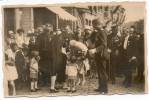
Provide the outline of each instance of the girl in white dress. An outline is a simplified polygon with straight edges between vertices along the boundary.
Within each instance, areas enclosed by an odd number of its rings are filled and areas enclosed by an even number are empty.
[[[76,58],[77,57],[74,56],[70,57],[70,60],[69,58],[66,66],[67,83],[68,88],[67,92],[73,92],[71,93],[76,92],[76,82],[78,70],[78,65],[76,63]]]
[[[7,49],[5,53],[7,57],[6,61],[5,64],[6,62],[5,67],[7,67],[7,78],[8,82],[12,88],[12,95],[15,96],[16,94],[15,82],[14,82],[17,78],[18,80],[18,75],[15,64],[15,52],[17,49],[17,45],[14,43],[12,43],[8,49]]]

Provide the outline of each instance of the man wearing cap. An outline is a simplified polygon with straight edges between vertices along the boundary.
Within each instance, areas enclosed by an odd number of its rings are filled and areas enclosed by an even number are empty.
[[[107,78],[106,67],[106,61],[108,58],[108,53],[106,47],[107,49],[107,35],[104,29],[103,28],[104,24],[101,19],[98,18],[98,19],[93,20],[93,26],[95,30],[92,34],[90,38],[91,38],[92,43],[96,44],[95,45],[95,48],[93,49],[91,49],[88,51],[90,56],[94,55],[97,68],[98,76],[98,80],[99,78],[98,83],[98,89],[96,89],[96,91],[104,94],[108,92],[107,80],[108,76]]]

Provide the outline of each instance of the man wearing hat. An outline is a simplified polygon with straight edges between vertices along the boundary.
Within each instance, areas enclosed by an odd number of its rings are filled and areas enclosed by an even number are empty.
[[[107,78],[106,67],[106,61],[108,58],[107,43],[107,35],[104,29],[103,30],[104,24],[104,23],[100,18],[96,18],[98,19],[93,20],[93,27],[95,30],[92,34],[90,38],[91,38],[92,43],[96,44],[94,45],[96,46],[92,49],[91,49],[88,51],[90,56],[94,55],[95,59],[96,67],[97,65],[98,79],[99,79],[98,82],[98,89],[94,90],[103,94],[104,94],[108,92],[107,79],[108,77]]]

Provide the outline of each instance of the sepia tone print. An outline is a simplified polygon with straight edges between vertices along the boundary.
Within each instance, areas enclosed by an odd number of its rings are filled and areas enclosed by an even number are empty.
[[[4,37],[3,41],[4,45],[4,64],[3,68],[4,76],[4,97],[15,96],[15,97],[22,96],[59,96],[82,95],[89,95],[94,94],[99,95],[106,94],[104,95],[115,94],[125,94],[129,93],[134,94],[144,94],[147,90],[146,81],[147,74],[145,51],[145,35],[146,37],[145,28],[145,2],[122,2],[120,3],[113,2],[109,3],[85,3],[49,5],[35,5],[31,6],[27,5],[5,6],[3,7]]]

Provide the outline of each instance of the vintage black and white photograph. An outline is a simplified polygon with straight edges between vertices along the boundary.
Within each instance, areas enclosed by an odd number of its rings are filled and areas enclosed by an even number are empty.
[[[117,2],[102,3],[98,2],[94,3],[86,3],[53,4],[37,5],[8,5],[3,6],[3,45],[4,49],[3,54],[4,58],[3,71],[4,80],[3,78],[4,96],[7,97],[14,97],[27,96],[31,97],[46,96],[68,96],[91,95],[100,95],[123,94],[142,94],[146,93],[147,78],[146,53],[145,39],[146,33],[145,29],[146,25],[146,15],[145,2],[123,2],[115,3]]]

